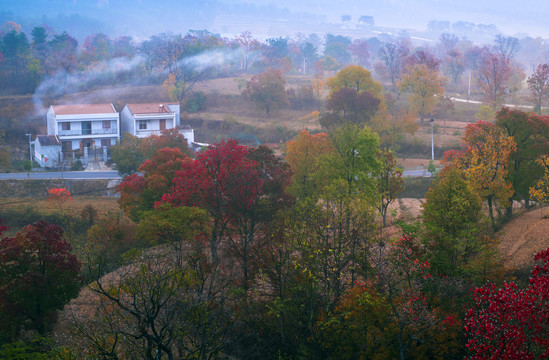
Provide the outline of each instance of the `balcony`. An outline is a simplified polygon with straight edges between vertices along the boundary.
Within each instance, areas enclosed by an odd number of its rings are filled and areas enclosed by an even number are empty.
[[[58,136],[75,136],[92,135],[90,136],[97,135],[117,135],[117,128],[115,127],[110,127],[112,128],[91,129],[69,130],[59,130],[58,132]]]

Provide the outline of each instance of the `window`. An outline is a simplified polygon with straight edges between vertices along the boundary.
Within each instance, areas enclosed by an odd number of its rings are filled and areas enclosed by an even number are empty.
[[[82,122],[82,134],[85,135],[90,135],[91,133],[91,122],[89,121],[86,121]]]
[[[102,128],[105,129],[110,129],[111,127],[111,121],[106,120],[108,121],[103,121],[102,124]]]
[[[101,147],[105,147],[110,148],[111,144],[111,139],[101,139]]]
[[[71,129],[70,122],[62,122],[61,125],[61,129],[64,130],[69,130]]]
[[[147,128],[147,122],[145,121],[140,121],[139,120],[138,125],[139,130],[146,130]]]

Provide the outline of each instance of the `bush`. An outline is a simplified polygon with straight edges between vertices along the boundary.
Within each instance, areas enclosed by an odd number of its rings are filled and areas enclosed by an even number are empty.
[[[77,160],[74,162],[73,163],[71,167],[71,170],[75,171],[79,171],[83,170],[83,165],[81,161],[82,160]]]
[[[204,109],[204,106],[206,102],[206,96],[203,92],[199,91],[200,92],[195,92],[190,95],[185,104],[185,108],[188,113],[195,113]]]

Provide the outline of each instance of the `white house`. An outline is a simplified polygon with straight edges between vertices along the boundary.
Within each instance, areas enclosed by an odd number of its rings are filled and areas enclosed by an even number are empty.
[[[188,126],[180,126],[180,107],[179,103],[167,103],[163,104],[155,103],[143,103],[141,104],[127,104],[121,112],[121,121],[122,133],[128,132],[132,135],[140,138],[147,137],[154,134],[158,134],[162,131],[168,129],[177,128],[182,135],[186,138],[190,146],[194,139],[194,130]]]
[[[34,160],[42,167],[58,167],[63,159],[62,146],[60,141],[58,137],[54,135],[38,135],[34,142]]]
[[[47,114],[47,127],[48,135],[57,135],[62,144],[64,151],[71,150],[81,150],[86,147],[90,148],[109,147],[116,144],[120,137],[119,114],[112,104],[90,104],[68,105],[51,105]]]

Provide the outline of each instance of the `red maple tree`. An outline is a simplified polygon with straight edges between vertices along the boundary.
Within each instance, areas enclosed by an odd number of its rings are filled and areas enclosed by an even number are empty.
[[[505,283],[504,288],[497,288],[494,284],[490,283],[474,290],[474,297],[476,304],[466,312],[466,330],[468,339],[467,348],[471,355],[471,359],[549,359],[549,248],[535,255],[535,259],[543,261],[541,265],[536,265],[531,274],[530,283],[527,289],[521,289],[513,282]]]

